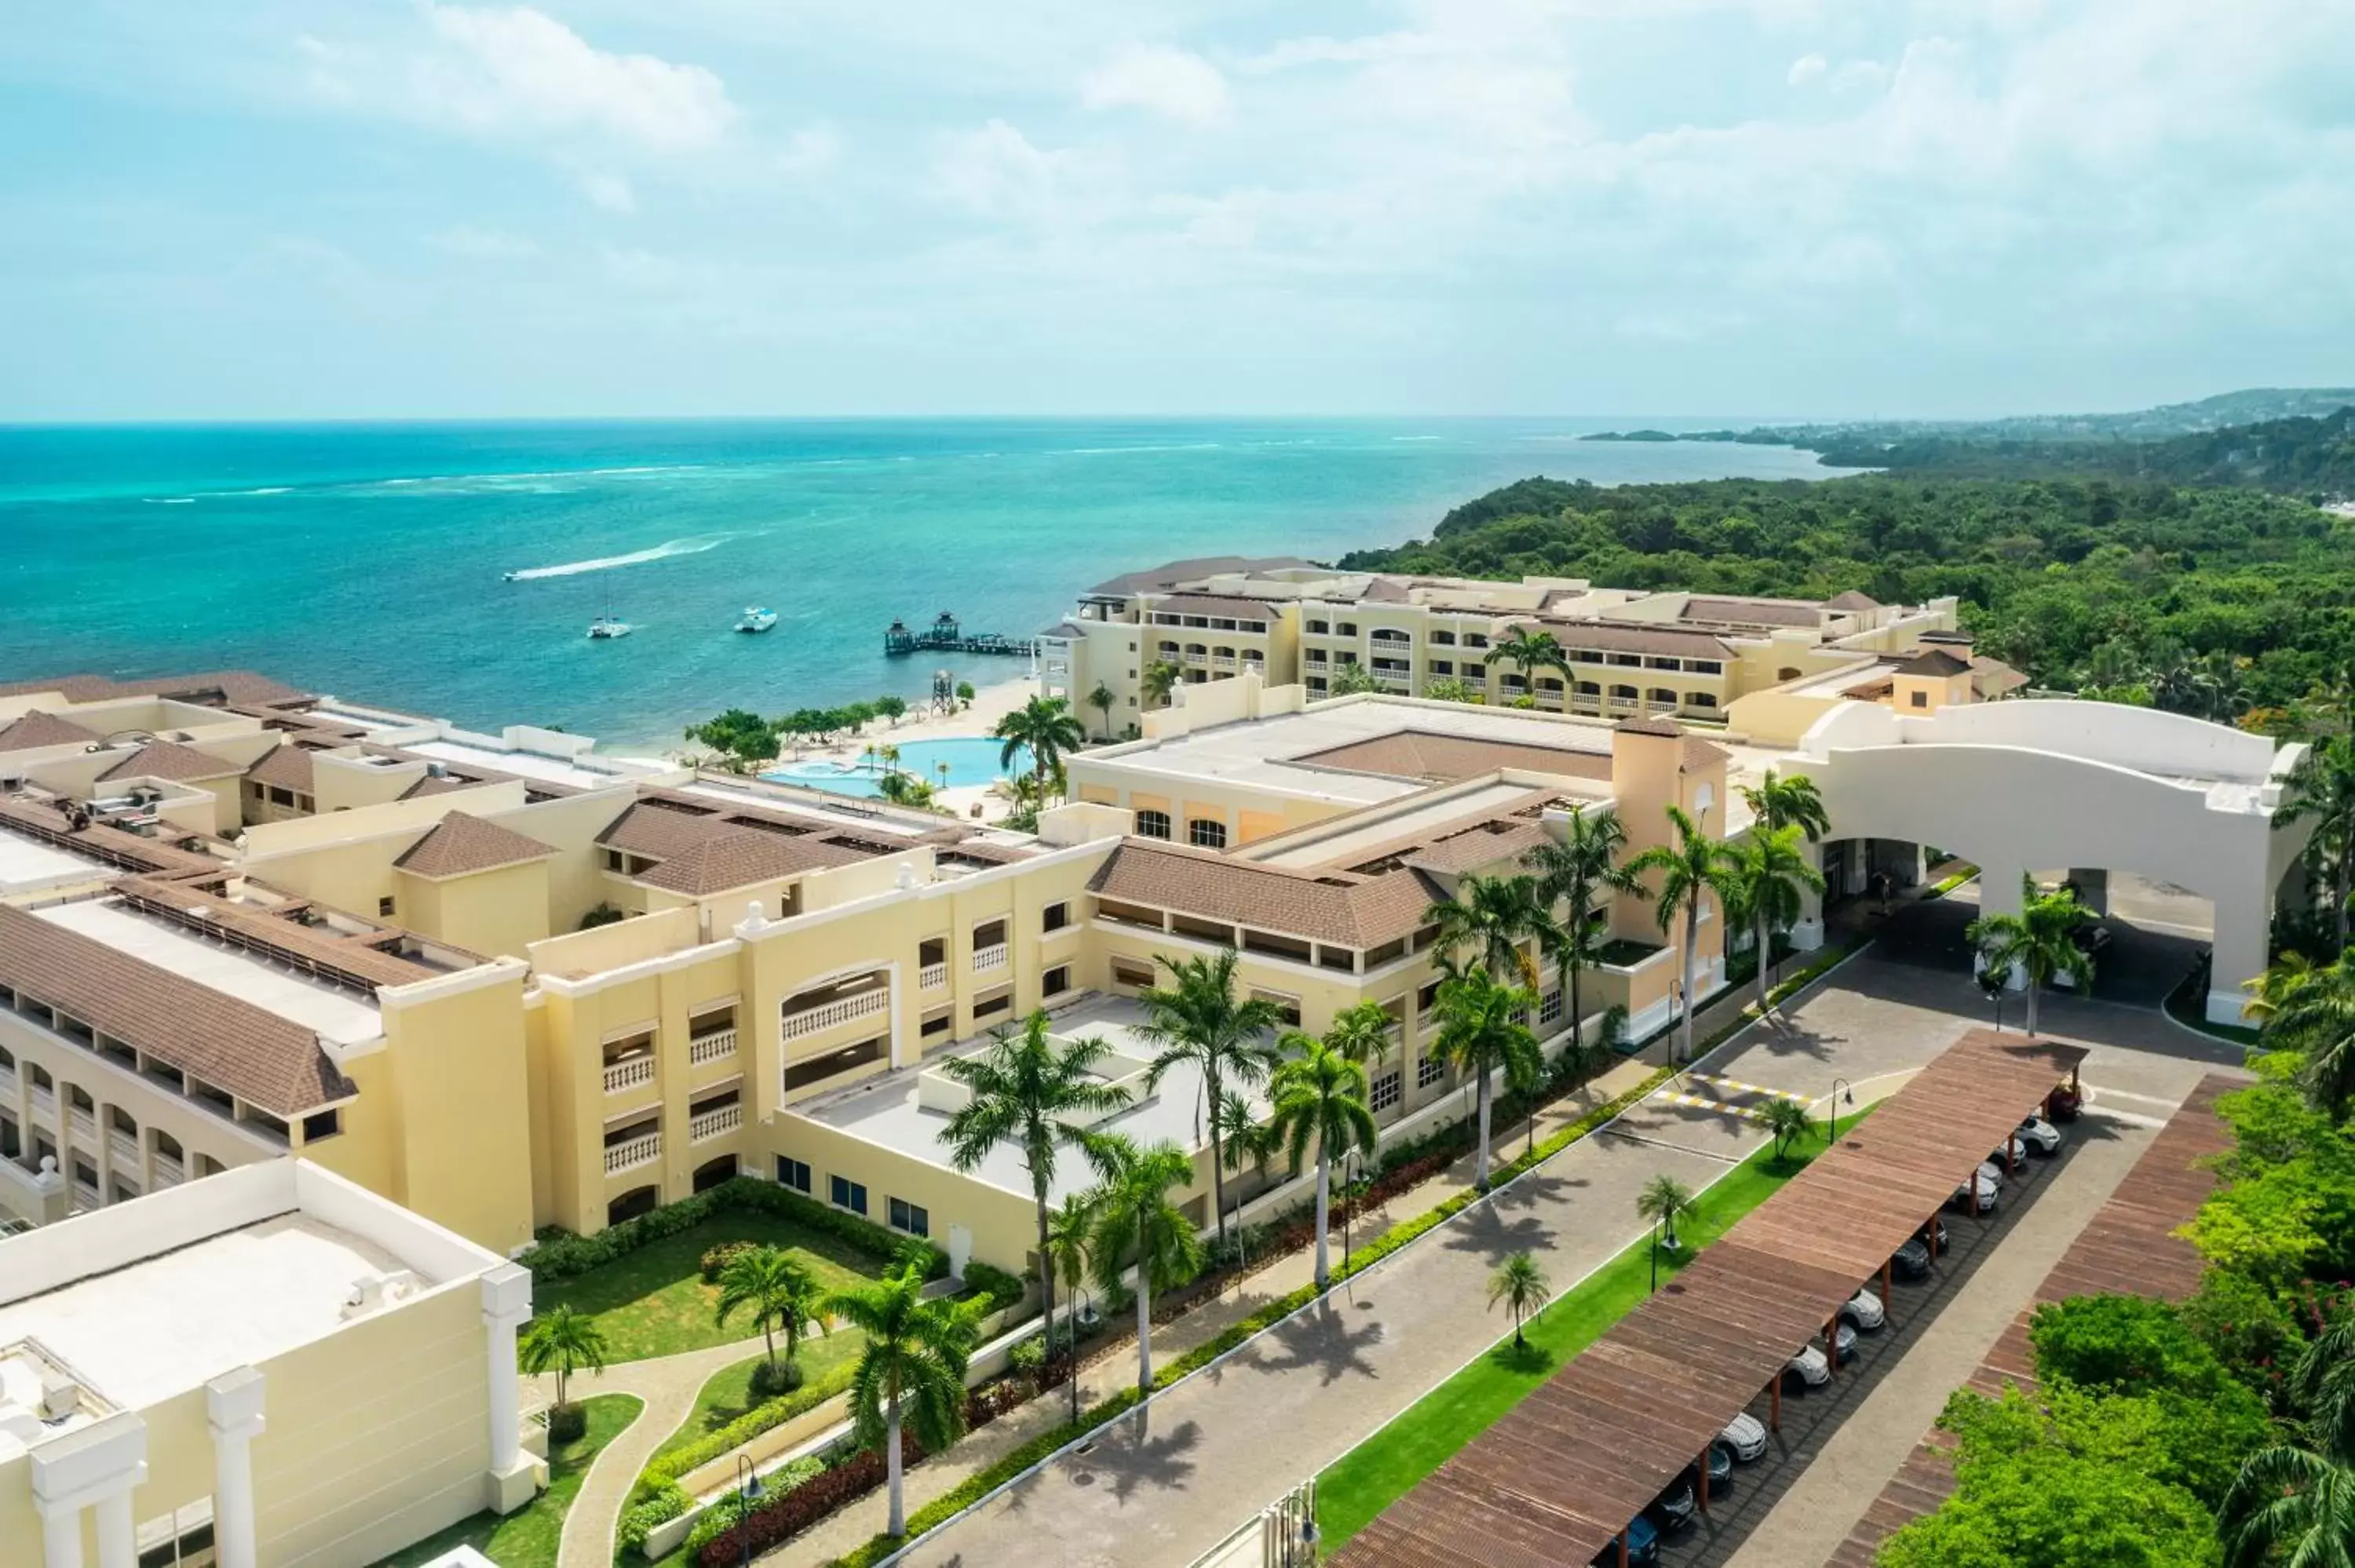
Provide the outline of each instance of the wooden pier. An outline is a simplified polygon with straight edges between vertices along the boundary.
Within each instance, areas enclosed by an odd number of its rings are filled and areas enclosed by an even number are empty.
[[[886,632],[883,650],[887,656],[896,657],[922,652],[952,652],[997,656],[1033,656],[1038,651],[1035,640],[986,632],[966,633],[951,612],[944,611],[938,615],[930,629],[922,632],[911,631],[902,620],[895,620]]]

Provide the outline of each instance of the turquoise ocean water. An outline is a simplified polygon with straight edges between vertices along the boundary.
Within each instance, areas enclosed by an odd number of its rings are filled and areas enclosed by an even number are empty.
[[[260,668],[294,684],[480,726],[543,721],[623,745],[675,742],[681,725],[736,702],[770,713],[925,687],[934,659],[885,660],[880,637],[895,615],[917,626],[951,609],[969,630],[1034,633],[1102,577],[1174,557],[1233,552],[1317,557],[1426,535],[1448,507],[1497,484],[1536,473],[1609,483],[1733,476],[1828,477],[1809,453],[1745,445],[1577,442],[1607,420],[840,420],[0,429],[0,681],[81,669],[122,676],[227,666]],[[977,685],[1025,673],[1019,660],[948,660]],[[729,629],[751,603],[781,613],[773,633],[741,637]],[[586,623],[607,611],[638,627],[621,641],[588,641]]]

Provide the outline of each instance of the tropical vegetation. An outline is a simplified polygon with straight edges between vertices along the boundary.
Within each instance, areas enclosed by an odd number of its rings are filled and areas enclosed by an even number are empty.
[[[1567,1017],[1574,1030],[1583,1022],[1580,976],[1600,961],[1610,906],[1614,897],[1645,898],[1650,894],[1639,876],[1622,864],[1626,844],[1625,828],[1612,806],[1573,807],[1560,836],[1527,853],[1522,863],[1536,876],[1536,897],[1542,909],[1561,911],[1540,934],[1540,947],[1559,968],[1567,1000]]]
[[[1092,1139],[1088,1148],[1102,1179],[1086,1203],[1092,1217],[1086,1247],[1096,1285],[1108,1297],[1124,1289],[1123,1276],[1133,1266],[1140,1394],[1152,1391],[1151,1300],[1155,1292],[1170,1290],[1192,1279],[1204,1265],[1204,1254],[1194,1225],[1169,1199],[1170,1192],[1190,1183],[1193,1161],[1172,1141],[1142,1146],[1115,1134]]]
[[[2078,932],[2095,917],[2067,886],[2046,892],[2027,874],[2021,874],[2021,909],[2017,913],[1984,914],[1966,927],[1966,939],[1975,948],[1981,970],[1994,977],[2021,976],[2026,985],[2026,1031],[2032,1038],[2038,1033],[2038,1003],[2041,991],[2062,978],[2082,990],[2091,985],[2093,961],[2077,942]]]
[[[864,1342],[849,1390],[856,1440],[864,1448],[880,1447],[886,1458],[890,1535],[905,1534],[902,1485],[903,1425],[926,1449],[936,1451],[954,1442],[963,1433],[965,1377],[980,1304],[925,1298],[923,1269],[914,1263],[876,1283],[827,1296],[821,1309],[864,1333]]]
[[[1653,845],[1628,860],[1625,870],[1639,877],[1657,877],[1652,884],[1659,928],[1667,935],[1678,916],[1682,916],[1679,989],[1677,1002],[1678,1020],[1678,1051],[1673,1060],[1689,1063],[1693,1058],[1694,1006],[1699,923],[1704,904],[1713,894],[1722,912],[1742,896],[1730,849],[1709,834],[1680,807],[1671,804],[1665,808],[1675,836],[1671,842]]]
[[[1514,1327],[1514,1343],[1517,1349],[1526,1349],[1523,1327],[1526,1319],[1542,1308],[1551,1295],[1549,1280],[1530,1252],[1524,1250],[1508,1255],[1491,1275],[1488,1286],[1488,1306],[1492,1311],[1502,1306],[1510,1312]]]
[[[1040,800],[1044,800],[1048,779],[1060,773],[1061,758],[1082,747],[1087,743],[1084,729],[1062,697],[1032,696],[1022,707],[1004,715],[991,730],[992,736],[1002,740],[1000,765],[1010,771],[1027,750],[1030,762],[1029,770]]]
[[[1756,985],[1761,1013],[1771,1012],[1769,963],[1774,938],[1791,929],[1799,919],[1808,893],[1820,897],[1826,889],[1825,879],[1801,844],[1802,826],[1770,827],[1761,819],[1740,841],[1726,846],[1722,864],[1728,878],[1726,904],[1729,928],[1747,925],[1756,959]]]
[[[1665,1173],[1655,1177],[1638,1192],[1636,1206],[1638,1215],[1661,1228],[1661,1245],[1670,1252],[1678,1250],[1680,1245],[1676,1229],[1678,1219],[1693,1211],[1696,1200],[1691,1190],[1675,1178]]]
[[[1367,1102],[1368,1078],[1364,1065],[1322,1040],[1292,1032],[1281,1043],[1300,1054],[1275,1068],[1271,1082],[1270,1135],[1282,1140],[1295,1175],[1314,1146],[1316,1171],[1314,1279],[1320,1292],[1330,1284],[1328,1248],[1331,1165],[1336,1155],[1353,1148],[1370,1158],[1379,1147],[1376,1122]]]
[[[1526,1094],[1543,1073],[1543,1054],[1536,1037],[1524,1020],[1537,1001],[1533,992],[1525,988],[1498,982],[1486,967],[1458,967],[1450,961],[1435,996],[1438,1030],[1431,1049],[1437,1057],[1473,1077],[1476,1086],[1476,1118],[1475,1191],[1486,1193],[1489,1185],[1492,1104],[1495,1077],[1501,1070],[1510,1089]]]
[[[1174,959],[1161,955],[1156,960],[1169,971],[1167,982],[1139,993],[1146,1020],[1137,1032],[1158,1049],[1147,1075],[1147,1090],[1156,1089],[1167,1074],[1181,1065],[1191,1065],[1199,1077],[1194,1133],[1199,1143],[1203,1115],[1218,1106],[1227,1087],[1250,1088],[1265,1083],[1281,1056],[1271,1038],[1284,1021],[1281,1008],[1268,998],[1237,996],[1238,952],[1228,948],[1213,955]],[[1216,1117],[1210,1122],[1215,1219],[1220,1249],[1224,1252],[1229,1230],[1225,1201],[1224,1133]]]
[[[581,1369],[601,1373],[608,1363],[605,1340],[593,1320],[568,1305],[559,1304],[531,1319],[517,1342],[517,1361],[523,1371],[533,1375],[552,1372],[555,1383],[552,1422],[561,1416],[571,1425],[578,1412],[568,1399],[570,1379]]]
[[[826,1291],[814,1274],[793,1255],[776,1246],[758,1245],[738,1249],[718,1271],[719,1296],[715,1308],[715,1323],[724,1328],[741,1308],[763,1335],[765,1354],[762,1372],[754,1378],[753,1390],[765,1395],[786,1392],[794,1385],[796,1355],[802,1337],[812,1330],[826,1333],[830,1326],[821,1308]],[[779,1330],[784,1334],[785,1349],[783,1364],[777,1359],[775,1338]]]

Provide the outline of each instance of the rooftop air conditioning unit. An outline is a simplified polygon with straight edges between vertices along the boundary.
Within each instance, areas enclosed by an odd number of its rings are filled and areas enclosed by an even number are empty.
[[[63,1421],[77,1412],[80,1403],[80,1389],[72,1378],[61,1372],[45,1371],[41,1379],[41,1416],[47,1422]]]
[[[438,761],[429,761],[425,767],[428,776],[437,779],[444,779],[448,777],[448,769],[444,763]]]

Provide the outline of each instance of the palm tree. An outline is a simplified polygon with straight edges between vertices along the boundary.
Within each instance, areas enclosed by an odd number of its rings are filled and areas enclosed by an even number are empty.
[[[1678,1218],[1694,1212],[1696,1200],[1692,1192],[1673,1177],[1664,1174],[1656,1177],[1643,1188],[1636,1201],[1636,1208],[1640,1216],[1663,1227],[1662,1245],[1670,1251],[1676,1251],[1680,1245],[1675,1230]]]
[[[762,1245],[741,1250],[730,1258],[718,1276],[719,1293],[714,1323],[724,1327],[740,1308],[748,1309],[765,1340],[767,1384],[773,1391],[783,1387],[776,1354],[775,1331],[782,1328],[785,1337],[784,1367],[794,1366],[801,1337],[814,1326],[822,1333],[828,1331],[828,1323],[819,1309],[824,1294],[816,1279],[800,1261],[780,1247]]]
[[[1465,875],[1460,879],[1454,897],[1432,905],[1428,916],[1438,931],[1436,945],[1441,953],[1458,958],[1468,949],[1478,963],[1499,980],[1512,976],[1533,988],[1537,978],[1535,966],[1521,948],[1524,941],[1541,935],[1550,923],[1538,894],[1536,878],[1529,875],[1494,876]]]
[[[2336,1568],[2355,1561],[2355,1330],[2342,1321],[2305,1347],[2286,1381],[2287,1391],[2307,1417],[2291,1427],[2302,1428],[2307,1446],[2276,1444],[2248,1456],[2220,1505],[2218,1526],[2229,1568],[2253,1568],[2274,1563]]]
[[[1138,1033],[1160,1048],[1147,1073],[1147,1092],[1155,1090],[1165,1075],[1181,1063],[1192,1063],[1201,1077],[1195,1133],[1199,1143],[1202,1107],[1217,1106],[1229,1084],[1241,1088],[1264,1083],[1280,1057],[1269,1038],[1284,1020],[1277,1003],[1263,998],[1237,999],[1235,980],[1239,954],[1230,948],[1215,955],[1181,959],[1157,959],[1169,971],[1170,984],[1144,991],[1138,998],[1146,1016]],[[1210,1128],[1214,1198],[1219,1240],[1222,1252],[1228,1240],[1224,1198],[1223,1135],[1215,1118]]]
[[[1476,1075],[1477,1104],[1476,1191],[1487,1191],[1493,1074],[1503,1068],[1508,1086],[1518,1092],[1533,1088],[1543,1073],[1542,1052],[1523,1019],[1536,999],[1528,989],[1500,984],[1483,968],[1452,969],[1447,979],[1441,980],[1435,1004],[1441,1025],[1433,1049],[1437,1055]]]
[[[1368,1000],[1351,1005],[1338,1012],[1322,1037],[1322,1043],[1345,1059],[1362,1065],[1379,1061],[1391,1048],[1390,1032],[1395,1021],[1388,1010],[1379,1001]]]
[[[2261,1040],[2268,1048],[2296,1051],[2303,1056],[2298,1081],[2310,1101],[2336,1122],[2345,1121],[2350,1102],[2355,1099],[2355,962],[2344,952],[2334,965],[2307,969],[2303,979],[2286,985],[2283,994],[2262,1025]]]
[[[1083,747],[1087,736],[1079,720],[1071,715],[1063,698],[1031,697],[1023,707],[1002,716],[990,734],[1002,740],[1001,767],[1011,768],[1023,748],[1028,749],[1032,762],[1032,775],[1043,802],[1049,774],[1059,771],[1061,756]]]
[[[1100,680],[1087,695],[1086,702],[1098,710],[1103,722],[1105,738],[1109,740],[1112,736],[1110,714],[1117,700],[1116,694],[1104,681]]]
[[[1808,842],[1818,842],[1830,827],[1828,812],[1814,780],[1806,775],[1784,775],[1770,768],[1764,771],[1759,785],[1742,789],[1745,800],[1755,818],[1769,829],[1799,827]]]
[[[1540,940],[1561,971],[1573,1033],[1583,1024],[1579,980],[1583,970],[1599,961],[1609,901],[1614,895],[1646,898],[1649,892],[1636,874],[1618,863],[1626,847],[1625,831],[1614,807],[1572,808],[1559,842],[1551,840],[1525,854],[1523,863],[1537,876],[1537,898],[1542,909],[1564,908],[1562,919],[1550,923]]]
[[[2350,926],[2350,874],[2355,874],[2355,736],[2336,736],[2313,746],[2292,774],[2290,800],[2272,819],[2276,829],[2309,818],[2315,822],[2314,840],[2328,869],[2336,942],[2341,950],[2347,946]]]
[[[943,1075],[966,1089],[967,1102],[950,1117],[939,1134],[957,1171],[969,1174],[979,1169],[994,1148],[1004,1143],[1018,1151],[1029,1179],[1036,1213],[1043,1319],[1050,1327],[1054,1320],[1054,1272],[1047,1266],[1050,1194],[1055,1177],[1059,1144],[1082,1145],[1087,1136],[1085,1119],[1103,1117],[1128,1105],[1128,1091],[1102,1080],[1093,1070],[1112,1050],[1103,1039],[1082,1039],[1060,1046],[1050,1037],[1048,1013],[1042,1008],[1032,1012],[1019,1031],[1001,1028],[986,1052],[944,1062]]]
[[[1822,895],[1826,881],[1799,846],[1803,829],[1796,824],[1770,829],[1762,821],[1728,854],[1735,890],[1728,906],[1737,905],[1749,917],[1757,957],[1757,988],[1762,1013],[1771,1012],[1769,965],[1773,935],[1796,923],[1803,907],[1803,890]]]
[[[1329,679],[1326,694],[1330,697],[1379,693],[1383,688],[1369,668],[1354,661],[1340,663]]]
[[[1203,1248],[1194,1227],[1168,1199],[1169,1191],[1191,1183],[1193,1160],[1173,1142],[1165,1141],[1143,1148],[1115,1134],[1092,1139],[1089,1147],[1103,1179],[1089,1202],[1094,1216],[1088,1245],[1091,1266],[1098,1286],[1109,1295],[1120,1289],[1124,1269],[1135,1265],[1139,1394],[1151,1393],[1150,1301],[1153,1291],[1173,1289],[1194,1277],[1203,1264]]]
[[[947,1299],[925,1300],[923,1264],[912,1259],[897,1273],[871,1284],[835,1293],[823,1302],[824,1310],[863,1332],[865,1340],[849,1390],[856,1437],[862,1446],[883,1445],[890,1499],[887,1532],[895,1537],[905,1534],[902,1485],[901,1428],[904,1420],[924,1447],[937,1452],[963,1434],[966,1369],[982,1300],[961,1306]]]
[[[1776,1094],[1769,1097],[1751,1114],[1771,1135],[1776,1158],[1785,1157],[1794,1146],[1806,1138],[1818,1134],[1823,1130],[1813,1118],[1804,1103]]]
[[[1167,705],[1177,688],[1184,683],[1185,672],[1181,664],[1167,661],[1151,661],[1144,667],[1141,683],[1141,691],[1148,705],[1156,707]]]
[[[1068,1193],[1060,1207],[1049,1215],[1042,1265],[1069,1292],[1076,1294],[1084,1281],[1089,1235],[1094,1218],[1083,1193]],[[1071,1410],[1073,1422],[1079,1419],[1078,1323],[1076,1311],[1071,1320]],[[1049,1318],[1047,1334],[1050,1346],[1053,1343],[1052,1318]]]
[[[2065,887],[2048,894],[2041,892],[2028,874],[2021,874],[2022,906],[2020,913],[1983,916],[1966,927],[1966,937],[1977,951],[1983,969],[2004,977],[2020,970],[2027,980],[2026,1029],[2031,1038],[2037,1033],[2039,991],[2057,978],[2065,977],[2081,988],[2091,983],[2092,961],[2074,941],[2075,931],[2094,917]]]
[[[1550,1282],[1529,1250],[1508,1255],[1491,1277],[1488,1287],[1488,1308],[1493,1311],[1501,1304],[1510,1310],[1514,1322],[1514,1342],[1517,1349],[1524,1348],[1523,1322],[1541,1309],[1550,1296]]]
[[[1700,907],[1710,893],[1715,893],[1721,905],[1740,896],[1725,846],[1711,838],[1680,808],[1671,803],[1666,809],[1678,842],[1648,848],[1629,861],[1627,869],[1637,875],[1659,873],[1657,895],[1658,926],[1665,936],[1678,914],[1684,916],[1679,996],[1681,1059],[1689,1063],[1693,1054],[1694,975]]]
[[[1365,1068],[1323,1042],[1297,1033],[1286,1034],[1283,1044],[1302,1053],[1275,1069],[1272,1081],[1271,1132],[1284,1139],[1293,1172],[1298,1173],[1312,1139],[1316,1147],[1316,1288],[1320,1294],[1330,1286],[1328,1254],[1330,1167],[1334,1154],[1354,1147],[1370,1158],[1379,1145],[1376,1122],[1367,1104],[1368,1078]]]
[[[1567,681],[1572,676],[1567,653],[1551,632],[1527,627],[1515,629],[1494,643],[1483,658],[1483,668],[1492,670],[1500,662],[1508,662],[1519,668],[1533,687],[1537,672],[1552,668]]]
[[[572,1373],[582,1367],[601,1374],[607,1365],[605,1341],[593,1319],[562,1303],[532,1320],[520,1339],[517,1359],[523,1371],[536,1375],[553,1370],[556,1381],[556,1409],[566,1409],[568,1382]]]
[[[2250,992],[2250,1000],[2243,1004],[2243,1016],[2262,1026],[2272,1019],[2295,992],[2313,979],[2321,968],[2297,950],[2284,950],[2263,973],[2242,983],[2242,989]]]

